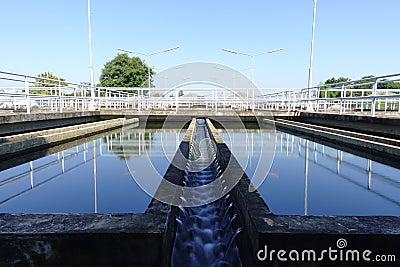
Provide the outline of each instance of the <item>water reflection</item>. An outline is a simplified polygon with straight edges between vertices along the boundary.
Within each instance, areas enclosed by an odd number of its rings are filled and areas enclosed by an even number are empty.
[[[246,133],[235,133],[228,137],[225,132],[220,133],[224,139],[229,140],[228,145],[232,147],[233,152],[249,177],[253,177],[258,164],[262,164],[259,160],[260,147],[261,142],[273,142],[275,146],[275,157],[269,173],[264,182],[258,190],[273,212],[277,214],[324,215],[400,215],[400,170],[396,168],[328,146],[324,145],[286,133],[278,132],[274,133],[268,132],[261,135],[259,130],[253,130]],[[251,156],[248,162],[240,156],[250,151]],[[235,146],[231,146],[230,142],[235,142]]]
[[[41,213],[46,212],[77,213],[110,212],[114,213],[133,212],[145,212],[151,198],[142,191],[133,178],[138,177],[145,177],[154,184],[155,191],[160,181],[158,177],[152,177],[148,170],[153,167],[162,178],[184,134],[180,129],[145,129],[133,128],[110,132],[88,139],[84,139],[44,151],[37,152],[9,160],[0,160],[0,212],[12,212]],[[265,149],[275,150],[275,156],[272,166],[264,182],[258,190],[274,214],[330,215],[400,215],[400,169],[376,161],[377,157],[373,155],[366,157],[354,155],[367,153],[363,151],[351,153],[285,133],[266,130],[261,136],[260,130],[221,132],[222,136],[250,178],[260,174],[256,168],[263,165],[259,155]],[[260,142],[268,142],[273,145],[261,147]],[[385,158],[377,159],[385,163]],[[128,161],[131,170],[126,166]]]
[[[96,136],[96,139],[79,144],[74,143],[68,148],[62,146],[62,150],[54,153],[53,149],[48,152],[40,152],[39,155],[49,154],[33,160],[36,156],[28,155],[15,159],[15,165],[12,159],[0,163],[0,212],[17,213],[98,213],[144,212],[151,200],[135,182],[126,164],[125,159],[135,162],[132,175],[145,175],[146,171],[140,164],[144,157],[149,158],[160,171],[165,171],[169,164],[167,156],[161,148],[163,139],[169,140],[173,138],[174,142],[167,147],[169,151],[175,151],[183,135],[180,130],[169,130],[132,128],[106,133],[101,136]],[[3,166],[14,166],[9,168]]]

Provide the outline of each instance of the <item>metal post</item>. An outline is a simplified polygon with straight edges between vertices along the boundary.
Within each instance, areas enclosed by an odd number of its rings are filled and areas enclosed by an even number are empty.
[[[175,88],[175,98],[176,112],[178,112],[178,100],[179,102],[178,95],[178,90],[179,89]]]
[[[151,85],[150,80],[150,55],[147,55],[147,59],[148,71],[148,87],[150,90]]]
[[[59,99],[60,113],[64,112],[63,111],[63,107],[62,96],[61,85],[61,81],[59,78],[58,83]]]
[[[344,106],[343,102],[343,98],[345,97],[345,86],[343,82],[341,89],[341,93],[340,106],[340,114],[344,113],[343,112],[343,104]]]
[[[314,0],[314,7],[313,16],[312,33],[311,50],[310,59],[309,76],[308,83],[308,87],[309,89],[312,85],[312,64],[313,60],[314,46],[314,40],[315,26],[316,14],[316,10],[317,0]]]
[[[385,112],[387,112],[388,104],[388,97],[387,99],[388,93],[390,91],[386,90],[385,106]]]
[[[214,98],[215,102],[215,112],[217,112],[218,100],[217,93],[217,89],[216,87],[214,92],[215,94],[215,100]]]
[[[255,55],[252,55],[252,82],[251,81],[252,85],[252,111],[254,112],[255,108],[255,104],[254,100],[255,94],[254,90],[255,92],[254,85],[254,61]]]
[[[362,98],[361,103],[361,111],[362,113],[364,109],[363,105],[364,107],[364,102]],[[364,97],[364,91],[362,88],[362,95],[360,96]]]
[[[89,41],[90,59],[90,85],[91,91],[90,89],[91,95],[91,104],[94,105],[95,92],[94,91],[94,82],[93,67],[92,48],[92,44],[91,25],[91,15],[90,0],[88,0],[88,31]],[[94,108],[93,106],[92,108]],[[86,98],[86,95],[85,96]]]
[[[75,86],[74,89],[74,107],[76,112],[78,109],[78,105],[77,94],[76,90],[77,92],[77,88]]]
[[[371,116],[375,116],[376,109],[375,107],[376,103],[377,87],[378,81],[379,80],[375,79],[375,83],[374,83],[372,91],[371,110]]]
[[[25,76],[25,88],[26,100],[26,104],[27,114],[30,114],[31,113],[30,102],[30,96],[29,89],[28,78],[29,77]]]

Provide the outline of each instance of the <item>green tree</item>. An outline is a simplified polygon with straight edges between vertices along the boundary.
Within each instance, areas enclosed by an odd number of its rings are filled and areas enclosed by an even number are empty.
[[[356,89],[372,89],[374,81],[374,75],[367,75],[365,76],[361,77],[362,81],[354,82],[354,87],[351,88]],[[353,96],[362,96],[362,92],[360,91],[353,91]],[[371,91],[365,91],[363,96],[367,96],[371,94]],[[362,85],[357,85],[360,84]]]
[[[400,89],[400,83],[398,82],[391,81],[385,80],[381,80],[383,81],[378,82],[378,89]]]
[[[337,84],[345,82],[350,82],[348,81],[352,80],[346,77],[341,77],[337,78],[333,77],[331,78],[326,80],[322,87],[320,89],[320,97],[324,98],[325,97],[325,93],[324,91],[328,89],[333,88],[332,86],[336,87],[337,89],[338,85],[335,84]],[[327,91],[327,95],[326,96],[327,98],[331,98],[340,97],[341,92],[339,91]]]
[[[50,72],[45,72],[37,75],[37,78],[35,78],[36,83],[34,87],[38,87],[43,88],[43,89],[34,89],[30,90],[30,93],[37,94],[50,94],[50,90],[48,89],[44,89],[45,88],[54,87],[58,87],[59,85],[64,86],[68,86],[68,85],[65,81],[65,79],[57,76]],[[59,91],[57,90],[54,92],[56,93]]]
[[[113,59],[105,64],[100,77],[100,82],[98,86],[105,87],[141,87],[148,83],[148,69],[147,65],[143,63],[141,59],[137,57],[130,57],[125,53],[123,54],[119,54]],[[151,68],[150,70],[150,79],[155,73]]]

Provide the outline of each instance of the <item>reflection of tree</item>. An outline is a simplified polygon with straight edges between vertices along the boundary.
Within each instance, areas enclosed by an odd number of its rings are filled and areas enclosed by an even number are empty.
[[[132,132],[130,133],[119,133],[108,136],[108,142],[112,142],[112,150],[116,156],[123,160],[130,159],[130,154],[133,153],[139,155],[139,151],[143,153],[143,150],[148,150],[152,145],[154,138],[151,132]],[[107,137],[103,137],[104,142],[107,142]],[[124,151],[130,151],[125,155]]]

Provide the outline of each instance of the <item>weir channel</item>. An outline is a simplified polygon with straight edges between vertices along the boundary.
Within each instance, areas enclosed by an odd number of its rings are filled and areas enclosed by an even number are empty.
[[[230,215],[230,210],[234,204],[229,194],[216,200],[214,196],[223,195],[227,187],[224,180],[214,184],[210,187],[203,186],[213,182],[218,178],[221,178],[222,170],[217,157],[215,144],[211,138],[205,119],[197,119],[193,134],[186,170],[183,183],[185,187],[198,187],[197,191],[195,195],[187,196],[181,196],[184,205],[190,202],[185,198],[192,197],[208,203],[203,205],[197,206],[179,207],[179,214],[176,218],[177,224],[177,229],[173,249],[171,266],[241,266],[240,258],[235,240],[236,235],[240,233],[241,228],[234,230],[232,222],[236,219],[237,214]]]

